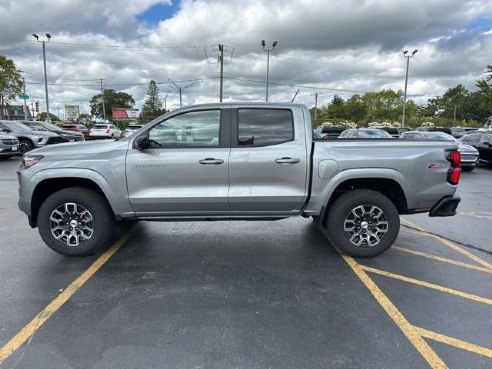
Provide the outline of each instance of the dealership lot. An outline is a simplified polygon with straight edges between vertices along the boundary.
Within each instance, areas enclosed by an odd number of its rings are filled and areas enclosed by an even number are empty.
[[[314,229],[309,220],[295,219],[274,222],[144,223],[120,231],[113,247],[101,257],[66,258],[56,254],[43,244],[36,230],[29,229],[26,218],[17,208],[16,159],[0,163],[0,276],[0,368],[363,368],[491,368],[492,362],[492,246],[487,233],[492,223],[492,170],[484,167],[463,175],[458,193],[463,199],[457,216],[449,218],[431,218],[421,215],[403,217],[401,233],[394,248],[375,259],[356,259],[340,256],[327,242],[322,233]]]

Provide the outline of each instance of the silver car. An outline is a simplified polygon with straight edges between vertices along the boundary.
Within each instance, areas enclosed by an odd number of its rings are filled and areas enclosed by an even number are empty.
[[[16,137],[19,141],[19,151],[21,155],[35,148],[40,148],[47,145],[66,142],[61,136],[60,136],[52,132],[37,131],[30,127],[18,121],[10,121],[0,120],[0,131],[4,132]]]
[[[128,126],[124,131],[122,137],[128,137],[132,134],[137,131],[141,128],[145,126],[144,125],[134,124],[130,124],[132,125],[128,125]]]
[[[479,154],[478,150],[474,147],[469,145],[464,144],[458,140],[454,137],[446,133],[437,131],[409,131],[401,134],[400,138],[403,139],[426,140],[447,141],[454,142],[458,144],[458,150],[461,155],[461,160],[460,164],[463,171],[472,171],[476,166],[478,162],[479,158]]]
[[[6,160],[10,158],[14,155],[18,154],[18,148],[19,142],[17,138],[13,136],[5,134],[0,134],[0,160]]]

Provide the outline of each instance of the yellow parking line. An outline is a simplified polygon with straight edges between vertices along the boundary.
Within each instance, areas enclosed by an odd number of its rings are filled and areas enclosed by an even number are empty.
[[[409,323],[403,315],[398,309],[367,274],[357,262],[351,256],[342,255],[343,258],[362,282],[368,289],[382,307],[412,344],[427,362],[431,368],[435,369],[448,368],[442,360],[437,354],[422,337],[415,327]]]
[[[457,244],[437,235],[431,234],[427,231],[410,221],[406,219],[402,219],[402,223],[412,227],[423,233],[436,239],[443,244],[467,257],[485,267],[492,270],[492,264],[484,260],[464,249],[458,246]]]
[[[102,267],[128,239],[136,230],[136,225],[129,230],[106,251],[84,272],[76,279],[35,317],[26,325],[8,342],[4,346],[0,348],[0,365],[21,346],[29,339],[33,336],[36,331],[55,313]]]
[[[492,358],[492,349],[480,346],[464,341],[451,337],[434,332],[423,328],[415,327],[415,328],[423,337],[455,347],[461,349],[475,353],[487,357]]]
[[[398,246],[393,246],[392,248],[403,252],[419,256],[450,264],[478,271],[492,274],[492,270],[487,268],[482,267],[467,263],[461,262],[454,260],[422,252],[402,247]]]
[[[399,280],[409,283],[436,290],[471,300],[485,304],[492,305],[492,299],[449,288],[435,284],[407,277],[402,275],[396,274],[378,269],[361,265],[360,267],[365,271],[380,275]]]

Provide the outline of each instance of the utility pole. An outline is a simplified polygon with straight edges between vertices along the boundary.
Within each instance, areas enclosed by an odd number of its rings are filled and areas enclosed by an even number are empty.
[[[220,97],[219,101],[222,102],[223,100],[223,71],[224,53],[224,46],[221,44],[218,45],[220,53],[219,57],[220,67]]]
[[[103,78],[100,79],[101,91],[102,100],[103,116],[104,122],[106,122],[105,102],[104,97],[104,91],[103,82]]]
[[[47,115],[46,120],[48,123],[50,120],[49,105],[48,92],[47,73],[46,62],[45,43],[49,43],[51,39],[51,35],[49,33],[45,33],[46,37],[48,41],[43,40],[39,41],[39,36],[36,34],[32,34],[33,36],[37,41],[42,43],[43,58],[44,68],[45,90],[46,106]]]
[[[205,48],[205,55],[207,59],[207,63],[212,64],[216,64],[214,63],[220,64],[220,76],[219,78],[220,82],[219,101],[223,102],[224,73],[224,63],[228,63],[232,62],[232,56],[234,52],[234,49],[228,50],[228,46],[223,44],[219,44],[216,46],[211,47],[213,48],[208,47],[209,51],[207,53],[207,48]],[[212,56],[211,53],[217,53],[217,55]]]
[[[26,94],[26,90],[25,77],[23,77],[23,90],[24,110],[24,120],[27,120],[27,109]]]

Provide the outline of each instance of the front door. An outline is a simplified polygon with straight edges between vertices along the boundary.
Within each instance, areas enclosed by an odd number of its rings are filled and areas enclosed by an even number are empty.
[[[214,109],[185,112],[171,117],[153,126],[148,132],[150,145],[148,149],[141,150],[130,148],[127,157],[127,183],[130,202],[137,216],[157,217],[161,216],[186,215],[194,216],[219,214],[230,210],[227,199],[229,186],[228,177],[228,163],[230,150],[228,138],[224,133],[224,127],[228,121],[227,110]]]

